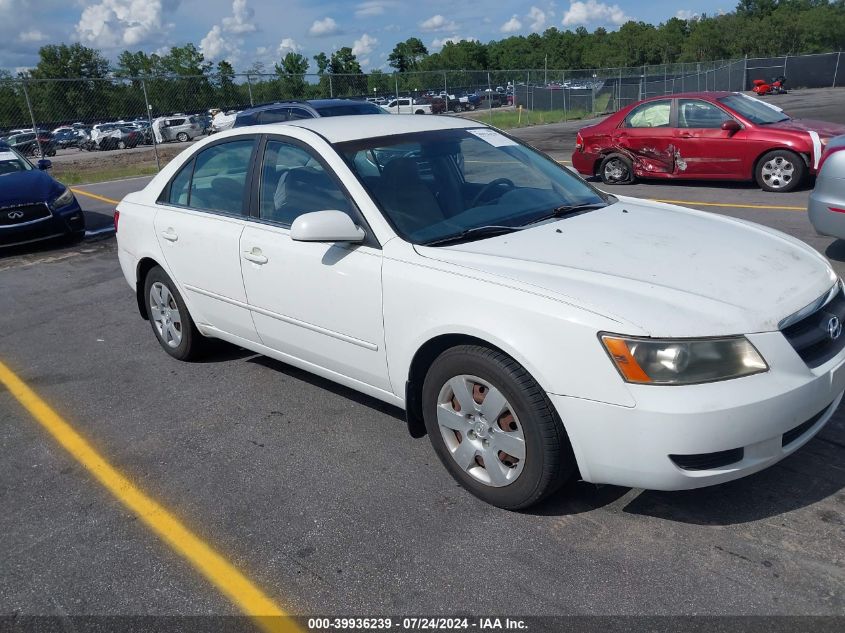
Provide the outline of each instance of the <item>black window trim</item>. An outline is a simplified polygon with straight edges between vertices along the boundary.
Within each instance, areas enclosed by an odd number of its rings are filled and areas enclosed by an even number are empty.
[[[277,133],[261,135],[255,154],[252,166],[252,176],[251,180],[254,184],[250,192],[250,211],[247,217],[249,221],[290,231],[290,224],[260,218],[260,199],[263,159],[268,141],[277,141],[288,144],[303,150],[321,165],[325,172],[337,186],[349,202],[354,216],[353,220],[365,231],[365,239],[359,244],[381,250],[382,246],[355,200],[342,180],[324,158],[308,143],[296,138]],[[343,156],[338,157],[345,163]]]
[[[156,200],[156,204],[180,209],[224,217],[245,220],[249,219],[250,209],[250,204],[252,197],[251,190],[260,135],[252,133],[238,136],[222,138],[205,145],[198,151],[193,154],[189,160],[181,165],[165,186]],[[174,180],[188,163],[192,162],[191,184],[189,188],[188,205],[190,201],[190,187],[192,187],[197,156],[208,149],[223,144],[252,139],[253,147],[246,173],[245,188],[249,195],[244,195],[242,199],[242,207],[240,215],[217,210],[194,207],[169,202],[171,188]]]

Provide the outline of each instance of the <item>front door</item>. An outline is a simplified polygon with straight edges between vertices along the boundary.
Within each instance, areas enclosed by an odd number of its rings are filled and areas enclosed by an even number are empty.
[[[247,224],[240,241],[242,276],[257,332],[263,344],[282,353],[383,390],[390,390],[385,353],[382,307],[382,253],[377,244],[312,243],[292,241],[289,229],[295,218],[304,213],[322,210],[340,210],[350,214],[358,225],[363,223],[356,207],[329,168],[312,152],[294,141],[271,137],[264,146],[257,194],[258,217]]]
[[[693,177],[732,178],[742,178],[745,171],[742,158],[745,144],[744,129],[734,133],[721,129],[722,123],[728,120],[735,120],[729,114],[714,104],[698,99],[678,99],[677,127],[674,129],[676,150],[676,168],[678,175]]]

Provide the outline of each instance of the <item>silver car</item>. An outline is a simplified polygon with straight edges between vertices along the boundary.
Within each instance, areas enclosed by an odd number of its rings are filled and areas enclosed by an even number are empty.
[[[161,133],[164,141],[175,141],[185,142],[193,139],[203,134],[203,128],[193,116],[174,116],[166,118],[161,127]]]
[[[821,159],[814,189],[810,196],[808,210],[810,221],[818,233],[836,238],[845,239],[845,136],[839,136],[830,140]]]

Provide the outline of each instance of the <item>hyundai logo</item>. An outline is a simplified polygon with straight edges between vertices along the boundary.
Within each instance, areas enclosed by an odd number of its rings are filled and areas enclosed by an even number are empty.
[[[8,219],[19,219],[23,217],[24,217],[24,213],[20,211],[12,211],[7,214]]]
[[[830,318],[827,324],[827,331],[829,336],[832,341],[838,339],[842,332],[843,327],[838,317],[834,316]]]

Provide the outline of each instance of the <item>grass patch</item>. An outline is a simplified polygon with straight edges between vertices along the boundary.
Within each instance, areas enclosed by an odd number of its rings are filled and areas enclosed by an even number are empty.
[[[578,109],[541,111],[522,110],[521,114],[518,110],[494,110],[474,111],[472,118],[479,121],[490,124],[501,129],[512,129],[530,126],[564,122],[584,118],[588,113],[584,110]]]
[[[78,166],[70,166],[66,168],[59,164],[54,163],[51,175],[60,182],[69,186],[108,181],[134,177],[155,175],[158,171],[156,165],[144,164],[104,167],[82,168]]]
[[[606,112],[611,98],[611,92],[605,92],[601,94],[599,94],[595,97],[593,110],[597,113],[602,113]]]

